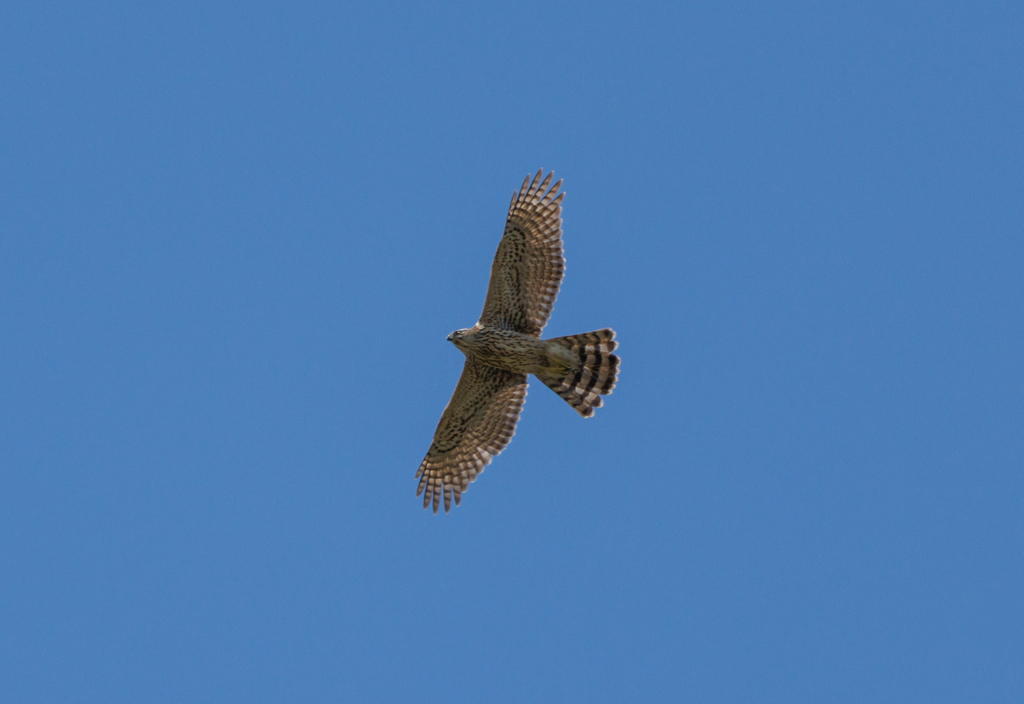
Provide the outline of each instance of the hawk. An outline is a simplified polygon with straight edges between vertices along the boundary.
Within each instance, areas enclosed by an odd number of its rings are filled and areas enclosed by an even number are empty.
[[[432,504],[436,515],[443,492],[445,512],[450,510],[452,499],[459,505],[462,493],[484,468],[511,441],[527,394],[528,374],[533,374],[586,418],[602,405],[601,395],[610,394],[616,384],[619,365],[614,330],[608,329],[545,340],[539,338],[552,310],[565,269],[561,238],[561,179],[549,188],[553,173],[542,180],[543,169],[531,180],[529,175],[512,199],[504,232],[492,265],[490,281],[481,317],[474,327],[455,331],[446,337],[467,356],[461,376],[435,431],[433,441],[415,476],[420,479],[416,495],[424,494],[424,509]]]

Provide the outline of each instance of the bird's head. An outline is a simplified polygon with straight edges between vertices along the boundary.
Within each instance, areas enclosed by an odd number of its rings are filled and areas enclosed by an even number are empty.
[[[463,346],[465,337],[470,331],[470,329],[460,329],[449,334],[446,339],[454,344],[461,349]]]

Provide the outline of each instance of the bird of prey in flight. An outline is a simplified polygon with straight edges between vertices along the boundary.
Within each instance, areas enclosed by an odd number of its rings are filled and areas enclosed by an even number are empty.
[[[416,475],[419,480],[417,495],[424,494],[424,509],[431,505],[436,514],[443,493],[445,512],[449,512],[453,496],[457,506],[469,484],[511,440],[524,402],[531,373],[587,418],[602,404],[601,395],[610,394],[616,383],[619,366],[614,330],[608,329],[544,340],[539,338],[552,310],[565,271],[561,237],[561,179],[549,188],[553,173],[542,179],[543,169],[513,194],[503,235],[492,265],[490,281],[481,317],[473,328],[457,330],[447,337],[467,356],[461,377],[435,431],[433,441]]]

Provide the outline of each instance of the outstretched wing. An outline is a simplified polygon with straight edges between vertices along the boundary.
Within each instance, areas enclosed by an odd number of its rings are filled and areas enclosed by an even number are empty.
[[[460,504],[461,494],[492,459],[504,449],[513,436],[526,395],[527,376],[487,366],[467,357],[461,377],[436,429],[433,442],[416,475],[420,480],[416,496],[425,491],[424,508],[433,503],[433,512],[437,513],[443,489],[445,510],[449,512],[453,493],[456,505]]]
[[[548,190],[553,172],[541,182],[542,170],[531,181],[528,175],[519,191],[513,196],[504,233],[493,262],[489,287],[480,323],[513,330],[538,337],[549,318],[564,272],[564,263],[561,238],[561,203],[565,193],[558,194],[561,179]]]

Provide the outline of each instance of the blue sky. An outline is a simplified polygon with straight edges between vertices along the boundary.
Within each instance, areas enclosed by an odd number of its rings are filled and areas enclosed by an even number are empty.
[[[6,702],[626,702],[1018,702],[1024,699],[1024,235],[1024,9],[1014,2],[509,4],[181,3],[5,3],[0,14],[0,698]],[[477,320],[511,192],[541,166],[565,179],[566,276],[547,336],[615,327],[623,361],[619,387],[593,419],[585,420],[541,384],[533,382],[516,437],[447,516],[422,511],[414,477],[464,360],[444,336]]]

